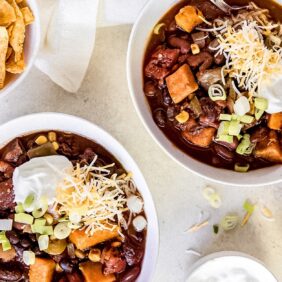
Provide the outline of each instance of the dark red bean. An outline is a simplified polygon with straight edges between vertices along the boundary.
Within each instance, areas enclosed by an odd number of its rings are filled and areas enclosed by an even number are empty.
[[[65,259],[64,259],[59,263],[62,269],[67,273],[72,273],[74,268],[74,265],[72,263]]]
[[[122,276],[120,281],[123,282],[134,282],[137,278],[140,272],[140,267],[136,266],[137,267],[134,267],[129,270]]]
[[[177,25],[175,20],[174,20],[169,24],[168,28],[168,32],[175,32],[177,29]]]
[[[148,83],[147,81],[144,87],[144,91],[145,95],[149,97],[153,97],[156,96],[156,95],[158,92],[159,91],[157,87],[152,81],[148,81]]]
[[[165,127],[166,123],[166,114],[164,110],[160,108],[156,110],[155,110],[154,114],[154,118],[156,122],[159,127]]]
[[[20,242],[21,246],[24,248],[29,248],[31,244],[29,240],[27,239],[22,239]]]
[[[225,147],[218,144],[215,144],[214,146],[215,152],[216,150],[217,155],[228,161],[232,161],[232,160],[234,157],[234,153],[229,150]]]
[[[10,243],[14,245],[18,243],[19,243],[19,238],[15,231],[7,231],[6,234],[7,238],[9,239]]]
[[[1,265],[0,268],[0,281],[4,281],[8,282],[17,281],[22,277],[22,274],[19,269],[9,268],[8,269],[6,265]]]
[[[168,43],[173,47],[180,49],[180,51],[182,54],[186,54],[190,51],[191,47],[189,43],[185,39],[174,36],[173,36],[168,39]]]
[[[175,107],[173,106],[169,106],[167,109],[167,116],[168,120],[174,121],[172,120],[174,120],[177,113],[176,111],[177,111]]]

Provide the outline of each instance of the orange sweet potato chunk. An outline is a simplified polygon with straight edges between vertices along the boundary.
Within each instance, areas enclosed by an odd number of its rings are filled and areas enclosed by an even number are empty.
[[[29,281],[32,282],[51,282],[52,280],[53,275],[55,267],[55,262],[51,259],[36,258],[35,262],[36,263],[30,266],[29,275]]]
[[[188,130],[182,132],[182,134],[183,138],[192,143],[196,145],[204,148],[209,146],[213,140],[214,134],[215,136],[216,129],[211,127],[201,128],[197,133],[192,133]]]
[[[179,68],[179,69],[169,76],[166,79],[167,86],[171,97],[174,103],[178,103],[180,102],[192,93],[196,91],[199,87],[195,80],[194,76],[188,64],[184,64],[184,65]]]
[[[282,112],[277,113],[271,114],[268,120],[268,127],[275,130],[282,130]]]
[[[87,235],[84,230],[76,230],[72,232],[69,238],[71,242],[75,245],[77,249],[82,250],[87,249],[98,244],[103,242],[114,238],[118,236],[118,228],[117,228],[113,231],[105,230],[97,231],[91,236]]]
[[[185,31],[190,33],[195,27],[203,22],[202,17],[203,19],[203,15],[202,12],[195,7],[193,6],[186,6],[184,7],[183,7],[175,17],[175,18],[177,25]]]
[[[95,263],[90,261],[86,261],[88,262],[81,263],[79,267],[84,277],[85,281],[86,282],[111,282],[116,281],[115,275],[113,274],[108,275],[104,275],[102,271],[102,264],[100,263]]]

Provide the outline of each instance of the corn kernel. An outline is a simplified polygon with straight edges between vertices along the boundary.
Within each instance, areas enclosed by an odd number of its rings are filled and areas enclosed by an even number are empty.
[[[101,250],[97,249],[93,249],[91,250],[90,251],[88,256],[89,258],[92,262],[99,262],[101,259]]]
[[[59,144],[56,142],[52,142],[53,147],[56,151],[57,150],[59,149]]]
[[[115,242],[114,242],[110,245],[113,247],[120,247],[121,246],[121,242],[117,241]]]
[[[84,252],[80,250],[76,249],[75,252],[75,256],[80,259],[84,259],[86,256]]]
[[[60,263],[57,263],[55,269],[55,271],[60,273],[64,271],[63,270],[59,264]]]
[[[191,44],[191,48],[192,54],[195,54],[193,55],[198,54],[200,53],[200,49],[198,44]]]
[[[175,118],[179,123],[184,123],[188,121],[189,119],[189,113],[183,110],[183,111],[178,114]]]
[[[57,139],[56,133],[54,132],[49,132],[48,134],[48,138],[50,142],[55,142]]]
[[[48,140],[46,136],[42,135],[41,135],[37,137],[35,141],[36,144],[38,145],[42,145],[48,142]]]
[[[53,216],[50,214],[46,213],[45,215],[44,213],[44,218],[45,218],[48,225],[52,225],[54,220]]]

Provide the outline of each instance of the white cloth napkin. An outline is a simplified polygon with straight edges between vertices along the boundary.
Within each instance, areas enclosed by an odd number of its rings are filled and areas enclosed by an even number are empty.
[[[42,32],[41,46],[38,57],[35,63],[38,69],[46,74],[57,84],[64,88],[66,91],[76,93],[80,87],[86,73],[92,53],[94,47],[97,22],[98,4],[99,0],[38,0]],[[98,26],[104,26],[131,23],[133,23],[142,7],[147,0],[101,0],[100,5],[98,21]]]

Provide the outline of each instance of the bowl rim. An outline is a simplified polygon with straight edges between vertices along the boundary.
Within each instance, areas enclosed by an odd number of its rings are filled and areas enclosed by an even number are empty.
[[[102,146],[118,160],[127,169],[131,168],[135,173],[136,178],[143,188],[138,188],[144,200],[145,208],[148,212],[147,220],[150,227],[147,231],[145,253],[142,264],[140,273],[137,282],[148,281],[153,281],[153,277],[155,272],[159,253],[160,235],[158,218],[152,194],[140,169],[135,161],[121,143],[115,139],[112,135],[96,124],[80,117],[63,113],[49,112],[40,112],[18,117],[0,125],[0,132],[7,132],[10,127],[11,131],[0,137],[0,149],[10,141],[17,137],[36,132],[47,130],[58,130],[78,134],[96,142]],[[92,136],[98,135],[99,142]],[[125,163],[120,159],[121,157],[128,163]],[[28,124],[35,120],[37,121],[32,124]],[[109,149],[109,143],[113,149]],[[76,127],[72,130],[68,128]],[[51,125],[46,127],[45,124]],[[102,139],[105,141],[102,143]]]
[[[188,280],[193,273],[204,264],[209,261],[226,257],[239,257],[243,258],[248,259],[258,264],[264,268],[272,275],[274,279],[278,282],[278,280],[274,274],[266,267],[265,263],[258,259],[246,253],[238,251],[219,251],[217,252],[211,253],[200,258],[194,263],[191,266],[188,271],[188,273],[187,277],[184,281]]]
[[[35,18],[34,22],[30,25],[34,25],[35,33],[34,38],[35,38],[33,51],[29,59],[23,72],[13,81],[7,85],[3,87],[0,91],[0,98],[6,97],[9,94],[14,90],[22,83],[29,73],[31,69],[34,65],[35,60],[39,52],[41,41],[41,24],[39,8],[36,0],[27,0],[27,4],[32,3],[32,11],[35,17]]]
[[[234,174],[235,177],[234,171],[213,167],[207,164],[193,158],[189,155],[183,152],[177,147],[161,132],[162,136],[158,137],[159,133],[146,121],[142,107],[146,106],[146,111],[149,111],[149,106],[139,103],[137,97],[137,91],[134,90],[133,75],[133,47],[138,28],[140,28],[140,22],[149,10],[156,0],[149,0],[145,5],[139,14],[132,28],[128,43],[126,62],[126,68],[127,82],[130,95],[132,101],[136,112],[148,133],[164,152],[172,159],[187,170],[205,179],[213,182],[230,186],[241,187],[259,187],[267,185],[272,185],[282,183],[282,172],[281,167],[279,172],[281,176],[273,180],[263,180],[259,183],[246,183],[244,177],[241,178],[242,173],[236,173],[239,180],[231,182],[227,177],[217,178],[217,172],[227,171]],[[179,153],[185,154],[187,160],[192,161],[200,165],[202,168],[213,169],[214,173],[213,176],[207,175],[187,164],[180,158]],[[171,0],[172,4],[169,6],[172,7],[178,2],[175,0]],[[149,38],[149,33],[147,36],[143,50],[146,48],[146,44]],[[170,142],[173,146],[173,150],[166,145]],[[282,165],[278,164],[271,167],[279,167]],[[244,175],[252,174],[252,171],[244,174]],[[158,18],[160,19],[164,14],[160,14]],[[253,171],[258,171],[262,169],[258,169]],[[144,56],[144,50],[142,55]]]

